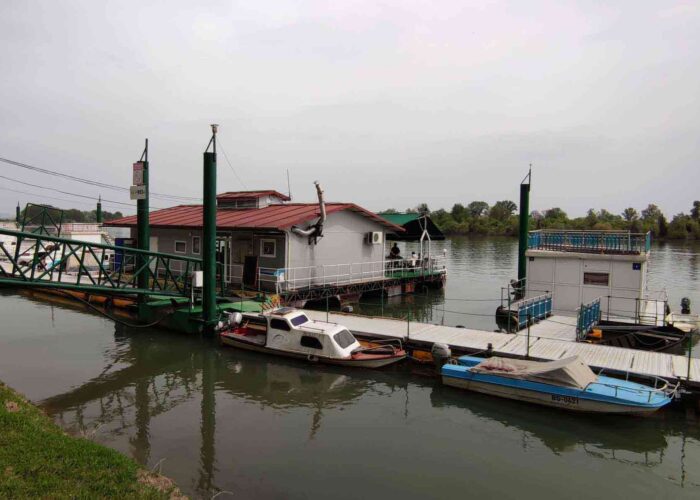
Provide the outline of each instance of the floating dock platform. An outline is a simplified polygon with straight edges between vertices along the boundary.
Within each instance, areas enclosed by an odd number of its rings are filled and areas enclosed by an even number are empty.
[[[313,320],[335,322],[345,326],[354,333],[363,337],[400,339],[410,346],[429,349],[435,343],[445,343],[455,352],[473,354],[486,352],[491,344],[492,354],[506,357],[523,358],[528,357],[539,360],[556,360],[577,355],[591,367],[611,374],[647,377],[659,377],[669,380],[680,380],[684,386],[695,391],[700,390],[700,359],[677,355],[576,342],[576,317],[555,315],[532,326],[530,330],[529,345],[527,332],[503,333],[437,325],[395,319],[371,317],[340,313],[328,313],[321,311],[305,310],[306,314]]]

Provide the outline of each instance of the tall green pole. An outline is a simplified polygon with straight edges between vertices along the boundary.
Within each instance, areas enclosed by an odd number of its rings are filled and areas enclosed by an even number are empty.
[[[217,322],[216,291],[216,181],[216,135],[218,126],[213,124],[212,129],[213,134],[209,144],[212,148],[211,153],[208,146],[203,155],[203,277],[203,301],[202,318],[206,329]]]
[[[529,221],[529,200],[531,176],[531,170],[521,183],[520,188],[519,238],[518,261],[518,281],[523,280],[526,276],[526,252],[528,243]],[[518,284],[522,286],[523,282]]]
[[[102,224],[103,222],[102,206],[101,201],[101,196],[100,196],[97,203],[96,210],[96,221],[98,224]]]
[[[21,220],[21,211],[19,201],[16,207],[16,223],[19,224],[20,224]]]
[[[143,179],[142,181],[145,192],[145,198],[137,200],[137,245],[140,250],[150,251],[150,236],[149,213],[149,172],[148,149],[148,138],[145,141],[145,148],[141,158]],[[139,273],[137,280],[138,288],[145,289],[149,288],[149,271],[145,269]],[[140,257],[141,262],[138,267],[141,268],[145,263],[145,257]],[[145,301],[145,296],[142,295],[142,301]]]

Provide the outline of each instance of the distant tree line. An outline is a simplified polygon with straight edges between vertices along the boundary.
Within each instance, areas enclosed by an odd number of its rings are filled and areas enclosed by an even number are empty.
[[[97,220],[96,210],[84,211],[76,209],[63,209],[63,218],[63,222],[69,223],[73,222],[78,223],[87,223],[96,222]],[[108,221],[124,217],[120,211],[112,212],[103,210],[102,213],[103,217],[103,221]],[[31,205],[29,214],[27,214],[29,218],[39,213],[41,208],[34,205]],[[20,222],[24,218],[26,208],[21,210],[20,215]],[[58,213],[61,209],[46,205]],[[10,221],[14,221],[14,217],[5,220]]]
[[[530,229],[611,230],[626,230],[644,233],[650,230],[656,239],[691,239],[700,240],[700,201],[695,200],[689,213],[678,213],[669,221],[656,204],[650,204],[639,213],[634,207],[627,208],[620,214],[615,214],[605,209],[598,210],[590,209],[584,217],[569,218],[565,211],[558,207],[542,211],[533,211],[530,215]],[[518,224],[517,205],[512,200],[497,201],[493,206],[483,201],[475,201],[465,205],[458,203],[453,206],[451,210],[439,209],[432,212],[425,202],[406,211],[413,213],[426,213],[446,235],[501,235],[514,236],[518,234]],[[396,209],[388,209],[383,213],[397,213]]]

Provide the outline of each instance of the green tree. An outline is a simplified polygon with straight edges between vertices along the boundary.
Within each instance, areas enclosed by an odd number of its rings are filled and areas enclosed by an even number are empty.
[[[661,212],[657,205],[653,204],[649,204],[646,209],[643,209],[641,213],[642,215],[642,220],[653,223],[657,222],[660,216],[661,216]]]
[[[638,219],[638,214],[635,208],[630,207],[625,209],[622,213],[623,218],[628,222],[630,222],[634,221]]]
[[[696,221],[700,220],[700,200],[697,200],[693,202],[693,207],[691,210],[691,217]]]
[[[489,216],[494,219],[503,222],[507,220],[513,213],[517,209],[517,205],[513,202],[509,200],[504,200],[496,202],[489,212]]]
[[[417,205],[415,209],[416,212],[421,214],[424,215],[430,215],[430,210],[427,204],[426,203],[422,203],[418,205]]]
[[[489,208],[488,202],[480,201],[473,201],[467,206],[467,210],[471,217],[476,218],[480,217],[488,212]]]
[[[661,213],[658,219],[658,236],[662,238],[666,238],[668,235],[668,224],[666,219],[664,215],[662,214]]]
[[[585,223],[587,228],[593,228],[598,221],[598,217],[595,210],[592,208],[590,209],[589,209],[585,218]]]
[[[459,222],[463,221],[468,215],[467,209],[460,203],[453,204],[450,214],[454,221]]]
[[[558,207],[553,208],[549,209],[544,212],[544,216],[545,220],[564,220],[568,219],[567,215],[565,211]]]
[[[396,214],[400,213],[396,210],[397,209],[391,208],[384,210],[380,213],[387,214]]]

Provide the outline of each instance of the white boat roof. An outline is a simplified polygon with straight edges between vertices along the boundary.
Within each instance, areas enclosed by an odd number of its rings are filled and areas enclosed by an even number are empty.
[[[283,318],[291,321],[292,319],[302,315],[306,317],[308,321],[298,325],[294,325],[294,329],[311,332],[318,334],[333,335],[342,330],[346,330],[347,328],[340,324],[315,320],[311,319],[304,311],[290,307],[283,307],[271,311],[267,311],[261,314],[273,317]]]

